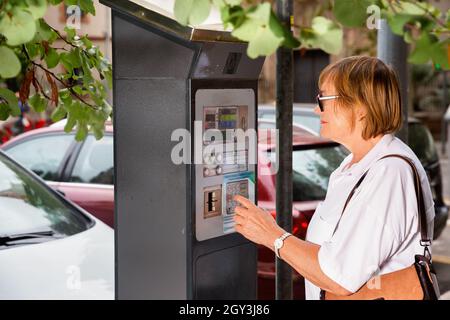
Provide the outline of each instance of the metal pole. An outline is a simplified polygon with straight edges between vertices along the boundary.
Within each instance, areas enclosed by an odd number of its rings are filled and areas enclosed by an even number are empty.
[[[282,48],[278,48],[276,55],[276,125],[279,132],[279,140],[277,144],[278,171],[276,182],[276,219],[278,224],[284,229],[290,233],[292,229],[292,197],[293,193],[292,178],[292,143],[293,83],[293,56],[292,49]],[[292,270],[290,266],[282,260],[276,259],[276,300],[285,300],[292,299]],[[293,13],[293,0],[277,0],[277,15],[281,22],[290,30],[291,28],[291,17]]]
[[[443,69],[443,91],[444,89],[443,95],[443,99],[444,111],[442,119],[441,128],[441,148],[442,154],[445,158],[446,151],[447,135],[447,121],[445,118],[447,108],[449,104],[448,99],[448,91],[447,93],[448,88],[447,75],[447,71]]]
[[[393,34],[386,20],[382,18],[380,25],[380,29],[378,30],[377,49],[378,58],[379,58],[387,64],[394,68],[397,73],[400,83],[400,87],[402,103],[402,109],[403,123],[401,128],[396,135],[399,138],[407,144],[408,142],[408,66],[407,61],[408,51],[408,47],[403,38],[397,35]]]

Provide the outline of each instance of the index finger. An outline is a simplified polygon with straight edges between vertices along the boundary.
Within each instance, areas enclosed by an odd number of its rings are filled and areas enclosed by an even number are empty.
[[[247,208],[250,208],[255,206],[255,204],[253,202],[246,198],[240,195],[235,195],[233,199],[234,200],[238,202],[241,205]]]

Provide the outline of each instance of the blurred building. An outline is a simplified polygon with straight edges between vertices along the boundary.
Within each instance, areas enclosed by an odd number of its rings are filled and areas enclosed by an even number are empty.
[[[111,25],[110,8],[100,4],[98,0],[93,0],[96,12],[95,16],[82,14],[79,20],[77,17],[75,8],[68,7],[63,3],[57,6],[52,6],[50,5],[45,16],[45,19],[47,23],[64,34],[64,29],[66,25],[75,26],[77,34],[81,36],[87,34],[89,39],[103,52],[105,57],[110,60],[112,55],[111,42]],[[63,45],[62,40],[57,40],[62,45]]]

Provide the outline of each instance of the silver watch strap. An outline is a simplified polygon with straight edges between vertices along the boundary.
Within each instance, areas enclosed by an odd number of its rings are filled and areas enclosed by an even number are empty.
[[[284,233],[284,234],[275,240],[275,241],[280,240],[283,242],[283,246],[284,244],[284,240],[288,237],[292,235],[291,233],[287,232]],[[276,255],[280,260],[281,258],[279,254],[279,249],[282,249],[280,248],[275,247],[275,251]]]

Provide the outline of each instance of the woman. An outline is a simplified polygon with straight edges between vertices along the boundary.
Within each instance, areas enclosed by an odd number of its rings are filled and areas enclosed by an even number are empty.
[[[255,243],[263,245],[273,250],[305,278],[306,299],[320,299],[320,288],[337,295],[349,295],[355,292],[374,276],[392,272],[411,266],[414,262],[414,255],[424,253],[420,241],[417,204],[411,167],[402,159],[391,157],[380,160],[382,156],[389,154],[400,154],[412,159],[419,173],[423,191],[428,224],[428,235],[432,239],[434,204],[427,176],[420,162],[411,149],[393,134],[401,127],[401,103],[398,81],[394,71],[380,60],[372,57],[355,56],[343,59],[326,67],[322,72],[319,79],[318,105],[315,109],[321,120],[320,134],[343,145],[351,152],[331,175],[325,200],[319,204],[309,225],[306,242],[288,234],[278,226],[270,214],[259,208],[247,199],[238,196],[234,199],[239,203],[235,214],[236,231]],[[341,217],[342,210],[350,192],[360,178],[368,170],[367,175],[354,194]],[[286,239],[277,241],[280,250],[275,250],[275,241],[283,235]]]

